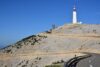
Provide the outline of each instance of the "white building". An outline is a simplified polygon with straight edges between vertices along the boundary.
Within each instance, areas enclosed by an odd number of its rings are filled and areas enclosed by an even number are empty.
[[[77,15],[76,4],[74,4],[73,11],[72,23],[75,24],[82,24],[82,22],[78,22]],[[75,0],[75,1],[76,1],[77,0]]]

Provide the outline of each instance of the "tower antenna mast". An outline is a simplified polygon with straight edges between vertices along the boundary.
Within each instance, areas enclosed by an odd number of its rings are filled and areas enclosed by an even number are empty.
[[[74,0],[74,6],[76,9],[76,0]]]
[[[72,18],[73,24],[77,24],[78,23],[77,20],[77,16],[76,5],[76,0],[74,0],[74,4],[73,11],[73,20]]]

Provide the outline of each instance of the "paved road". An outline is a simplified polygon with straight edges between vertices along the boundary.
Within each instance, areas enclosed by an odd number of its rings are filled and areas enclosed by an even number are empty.
[[[77,67],[100,67],[100,54],[97,54],[93,53],[92,52],[91,57],[81,60],[77,65]]]
[[[90,55],[83,55],[85,56],[81,56],[75,57],[66,62],[65,63],[64,67],[76,67],[78,62],[83,59],[90,57],[92,56]]]

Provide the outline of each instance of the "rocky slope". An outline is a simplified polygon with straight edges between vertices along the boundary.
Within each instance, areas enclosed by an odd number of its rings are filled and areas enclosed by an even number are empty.
[[[45,67],[45,66],[53,63],[54,62],[60,61],[62,60],[66,61],[72,57],[74,57],[76,55],[84,55],[80,52],[92,52],[99,53],[100,49],[100,25],[95,25],[83,24],[79,25],[81,24],[70,24],[68,25],[66,24],[57,28],[53,29],[52,30],[37,34],[38,35],[33,35],[23,39],[20,41],[1,50],[0,51],[0,67]]]

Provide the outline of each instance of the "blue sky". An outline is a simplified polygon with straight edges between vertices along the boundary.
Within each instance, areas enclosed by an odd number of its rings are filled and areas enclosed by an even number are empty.
[[[0,0],[0,47],[3,47],[10,44],[14,43],[19,40],[30,35],[39,33],[40,32],[46,31],[46,30],[50,29],[52,24],[56,24],[58,26],[62,25],[66,23],[71,23],[72,19],[72,13],[74,2],[74,0]],[[100,24],[100,0],[77,0],[76,4],[77,6],[78,17],[78,21],[80,21],[84,23],[85,24]]]

